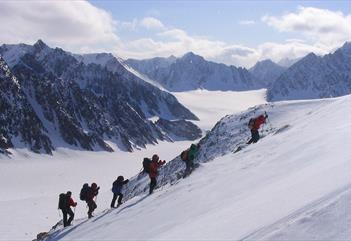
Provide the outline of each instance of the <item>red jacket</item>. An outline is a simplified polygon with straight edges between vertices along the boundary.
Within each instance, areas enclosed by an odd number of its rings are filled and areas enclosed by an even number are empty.
[[[90,187],[87,193],[86,201],[89,202],[87,201],[91,201],[95,198],[94,197],[98,195],[99,187],[94,189],[95,188]]]
[[[258,130],[263,123],[265,123],[266,119],[267,118],[263,115],[261,115],[256,118],[252,129],[254,130]]]
[[[152,161],[150,165],[150,170],[149,174],[150,178],[155,178],[158,174],[158,170],[161,166],[165,164],[167,162],[163,161],[159,160],[160,161]]]
[[[77,205],[76,201],[75,203],[74,200],[71,198],[69,198],[69,206],[75,207]]]

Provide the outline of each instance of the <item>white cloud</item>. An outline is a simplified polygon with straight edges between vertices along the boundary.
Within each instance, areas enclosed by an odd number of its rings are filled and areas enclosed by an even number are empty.
[[[139,23],[138,19],[135,18],[131,21],[116,21],[117,29],[121,29],[126,30],[133,31],[137,29]]]
[[[153,30],[161,30],[165,28],[165,27],[161,21],[153,17],[145,17],[147,18],[143,18],[140,22],[140,25],[148,29]]]
[[[269,58],[274,61],[278,61],[284,58],[295,59],[306,55],[311,52],[321,55],[328,53],[328,50],[326,50],[326,46],[323,46],[306,44],[300,41],[293,41],[291,40],[284,43],[280,43],[268,42],[261,44],[258,48],[260,59],[265,59]]]
[[[59,46],[74,51],[80,51],[83,49],[92,49],[107,50],[119,43],[119,39],[115,32],[115,22],[110,14],[103,10],[97,8],[86,1],[43,1],[34,3],[30,1],[0,1],[0,29],[0,42],[5,43],[16,43],[21,42],[28,43],[32,43],[39,39],[42,39],[52,45]]]
[[[181,56],[187,52],[192,51],[210,60],[232,65],[250,67],[257,61],[267,58],[277,61],[283,58],[295,58],[303,56],[312,51],[318,54],[324,54],[342,45],[344,41],[351,39],[351,28],[350,15],[323,9],[299,7],[296,13],[288,13],[281,16],[266,16],[262,18],[264,22],[280,31],[295,32],[303,34],[297,38],[291,38],[282,43],[272,42],[265,42],[254,48],[213,39],[209,37],[192,35],[181,29],[168,26],[155,17],[147,17],[140,19],[136,18],[130,21],[120,21],[113,19],[109,13],[92,5],[86,1],[50,1],[36,2],[0,1],[0,32],[0,43],[17,43],[21,42],[33,44],[37,39],[42,39],[51,46],[58,46],[73,52],[112,52],[123,58],[149,58],[159,56],[165,57],[172,55]],[[133,37],[129,35],[127,40],[116,34],[118,30],[130,31],[131,33],[143,32],[144,36]],[[254,24],[252,20],[244,20],[240,24]],[[151,31],[138,31],[142,28]]]
[[[253,20],[243,20],[238,22],[240,23],[238,24],[243,25],[254,25],[255,23],[255,21]]]
[[[282,32],[295,32],[303,34],[304,36],[312,41],[317,41],[327,45],[339,45],[346,41],[351,39],[351,15],[346,15],[338,11],[333,11],[326,9],[322,9],[310,7],[298,7],[297,12],[293,13],[288,13],[279,17],[273,16],[265,16],[261,19],[266,23]]]

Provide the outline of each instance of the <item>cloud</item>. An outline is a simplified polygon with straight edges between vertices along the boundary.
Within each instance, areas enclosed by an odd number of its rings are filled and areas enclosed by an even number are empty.
[[[116,21],[116,25],[118,30],[126,30],[133,31],[137,29],[139,22],[139,20],[135,18],[131,21]]]
[[[86,52],[111,52],[123,58],[136,58],[140,59],[161,56],[166,57],[172,55],[181,56],[187,52],[192,51],[212,61],[239,66],[251,67],[256,61],[268,58],[277,61],[283,58],[298,58],[312,51],[318,54],[324,54],[342,45],[344,41],[351,39],[351,17],[342,13],[323,9],[299,7],[296,12],[288,13],[278,16],[263,16],[262,21],[277,30],[283,32],[298,32],[298,36],[279,43],[273,41],[265,42],[253,48],[238,44],[222,41],[205,36],[190,34],[184,30],[167,25],[157,18],[149,16],[141,19],[136,18],[130,21],[120,21],[115,19],[106,11],[98,8],[86,1],[44,1],[40,2],[16,1],[0,1],[0,30],[0,43],[17,43],[21,42],[32,44],[38,39],[42,39],[51,46],[58,46],[70,51],[79,53]],[[239,23],[245,25],[255,24],[253,20],[244,20]]]
[[[116,23],[110,14],[103,10],[97,8],[86,1],[43,1],[34,3],[30,1],[0,1],[0,32],[0,42],[5,43],[16,43],[20,42],[27,43],[32,43],[39,39],[42,39],[52,45],[59,46],[74,51],[79,51],[83,49],[92,49],[107,50],[118,44],[119,38],[115,32]]]
[[[155,30],[161,30],[165,28],[165,27],[161,21],[153,17],[145,17],[147,18],[143,18],[140,22],[140,25],[148,29]]]
[[[221,41],[211,40],[205,37],[189,35],[186,31],[174,28],[175,29],[168,29],[157,34],[160,39],[156,40],[155,38],[143,38],[124,43],[123,47],[119,54],[124,57],[141,59],[142,58],[151,58],[156,56],[167,57],[171,55],[181,56],[190,51],[203,56],[207,59],[222,63],[244,66],[242,65],[253,65],[258,58],[256,49],[254,49],[239,45],[232,45]]]
[[[263,16],[262,21],[282,32],[295,32],[303,34],[304,36],[313,41],[317,41],[327,45],[339,45],[346,41],[351,39],[351,15],[346,15],[339,11],[333,11],[326,9],[322,9],[311,7],[304,7],[300,6],[295,13],[288,13],[278,17],[276,16]]]
[[[253,20],[243,20],[238,22],[240,23],[238,24],[243,25],[254,25],[255,23],[255,21]]]
[[[311,52],[321,55],[328,53],[326,46],[314,45],[307,44],[300,41],[289,40],[284,43],[280,43],[268,42],[262,44],[258,46],[258,50],[260,59],[265,59],[269,58],[274,61],[278,61],[284,58],[295,59],[306,55]]]

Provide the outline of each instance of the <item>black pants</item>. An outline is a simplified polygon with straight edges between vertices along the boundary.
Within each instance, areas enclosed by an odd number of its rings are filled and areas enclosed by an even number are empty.
[[[185,173],[184,171],[184,176],[182,177],[185,177],[189,175],[190,175],[194,168],[194,163],[193,161],[189,161],[189,160],[185,162],[186,166]]]
[[[151,178],[150,187],[149,194],[152,194],[155,187],[156,187],[157,183],[156,177],[151,177],[150,180]]]
[[[89,200],[87,201],[88,209],[88,216],[89,218],[93,217],[92,215],[93,211],[97,208],[97,206],[94,200],[92,199],[93,200]]]
[[[111,208],[113,208],[115,206],[115,202],[116,202],[118,196],[118,205],[122,204],[122,202],[123,194],[121,193],[115,193],[114,192],[113,197],[111,204]]]
[[[258,130],[251,130],[251,138],[247,143],[247,144],[256,143],[260,138]]]
[[[74,214],[72,210],[70,209],[72,208],[68,208],[64,210],[62,210],[63,216],[63,223],[64,227],[66,227],[70,225],[74,218]],[[69,216],[68,220],[67,221],[67,216]]]

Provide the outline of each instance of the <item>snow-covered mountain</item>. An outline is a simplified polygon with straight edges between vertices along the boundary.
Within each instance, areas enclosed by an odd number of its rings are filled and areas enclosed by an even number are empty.
[[[292,101],[277,103],[271,103],[255,107],[236,115],[229,115],[221,119],[209,133],[200,141],[201,149],[195,161],[201,165],[186,179],[181,178],[185,164],[177,157],[161,169],[158,179],[159,187],[152,196],[146,195],[149,181],[144,175],[138,175],[132,179],[124,190],[126,201],[119,209],[106,210],[89,220],[85,219],[76,220],[73,227],[53,229],[46,240],[72,240],[83,239],[106,240],[111,238],[121,240],[299,240],[340,240],[350,237],[349,223],[351,180],[351,164],[348,149],[349,144],[346,140],[351,133],[351,114],[348,110],[351,103],[351,95],[339,98],[307,101]],[[262,138],[258,143],[248,146],[239,152],[233,153],[236,148],[244,143],[249,136],[247,125],[249,118],[265,112],[269,114],[269,120],[261,132]]]
[[[345,95],[351,93],[351,43],[345,43],[344,45],[333,53],[321,57],[311,53],[293,65],[282,74],[274,83],[268,91],[268,99],[273,101],[280,100],[306,99],[325,98]]]
[[[249,71],[253,76],[262,81],[263,81],[265,86],[268,87],[287,69],[275,63],[269,59],[268,59],[257,62],[251,69],[250,67]]]
[[[167,90],[176,92],[193,90],[197,89],[218,90],[249,90],[263,88],[265,84],[251,75],[247,69],[239,67],[225,65],[205,60],[204,58],[191,52],[190,52],[179,58],[170,57],[168,58],[157,58],[146,60],[136,60],[130,59],[125,61],[125,63],[145,75],[161,84]]]
[[[30,149],[35,152],[39,152],[42,150],[50,154],[52,149],[52,144],[48,136],[47,131],[38,117],[20,85],[19,81],[13,74],[2,57],[0,55],[0,153],[5,153],[7,148],[13,148],[14,146],[18,146],[18,139],[13,137],[17,137],[27,144]]]
[[[108,54],[92,55],[80,61],[70,53],[58,48],[50,48],[41,40],[32,46],[23,44],[17,45],[1,45],[0,54],[9,65],[2,60],[3,73],[0,80],[8,82],[15,79],[19,90],[21,96],[24,100],[23,105],[29,105],[34,119],[25,128],[34,130],[31,136],[26,139],[15,130],[15,125],[9,125],[7,137],[8,141],[20,137],[19,142],[36,150],[50,153],[56,147],[64,146],[77,147],[89,150],[101,150],[112,151],[106,140],[113,141],[120,149],[129,151],[137,147],[144,147],[149,143],[157,143],[157,140],[173,140],[169,137],[176,134],[165,132],[163,127],[159,127],[148,118],[157,117],[169,120],[176,125],[178,120],[184,121],[184,119],[196,120],[198,118],[177,101],[175,97],[169,93],[161,90],[128,71],[117,59]],[[21,105],[13,105],[12,109],[21,109]],[[9,113],[8,116],[4,115],[3,119],[11,118]],[[6,84],[0,91],[6,91]],[[34,144],[32,139],[37,140]],[[192,130],[196,129],[192,125]]]

